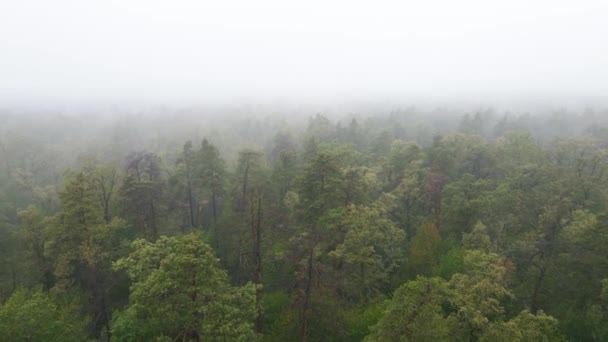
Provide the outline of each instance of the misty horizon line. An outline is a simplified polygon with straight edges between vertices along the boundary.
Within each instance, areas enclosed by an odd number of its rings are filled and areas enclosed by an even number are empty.
[[[285,110],[301,109],[316,110],[347,110],[368,109],[372,107],[396,110],[412,109],[421,110],[435,110],[478,111],[486,110],[505,111],[551,111],[608,110],[608,97],[597,95],[576,96],[572,95],[483,95],[479,96],[405,95],[401,96],[389,95],[383,96],[327,95],[291,96],[281,95],[271,96],[237,95],[231,96],[204,96],[165,97],[143,96],[61,98],[38,96],[24,96],[0,97],[0,111],[65,111],[69,113],[86,110],[93,111],[125,111],[209,109],[220,110],[232,109],[236,107],[252,109]]]

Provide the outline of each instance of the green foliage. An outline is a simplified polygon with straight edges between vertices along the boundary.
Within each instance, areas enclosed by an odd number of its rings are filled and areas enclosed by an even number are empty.
[[[119,256],[124,248],[124,235],[123,231],[126,227],[125,221],[117,217],[108,223],[104,222],[102,211],[95,199],[95,190],[91,179],[82,171],[68,178],[64,191],[61,193],[62,211],[51,220],[48,233],[49,240],[44,242],[45,255],[49,255],[55,260],[54,271],[56,277],[63,282],[59,285],[67,286],[80,281],[79,276],[83,276],[83,269],[87,269],[94,273],[98,271],[109,270],[111,261]],[[22,217],[25,223],[32,223],[34,212],[23,212]],[[22,232],[26,238],[32,239],[32,234],[29,230],[34,229],[35,226],[26,227]]]
[[[534,115],[496,115],[486,110],[460,118],[408,109],[381,115],[349,114],[336,121],[328,114],[316,115],[306,122],[269,116],[196,121],[206,116],[185,109],[169,121],[153,115],[100,121],[67,117],[42,119],[0,114],[0,302],[4,302],[0,324],[0,340],[20,339],[20,332],[48,334],[72,329],[74,339],[114,340],[216,340],[321,341],[369,340],[558,341],[563,337],[576,341],[608,341],[608,282],[608,211],[606,131],[608,116],[597,113]],[[34,340],[70,340],[63,337],[30,337]],[[44,290],[23,292],[37,285]],[[79,169],[62,173],[78,163]]]
[[[300,200],[305,209],[304,213],[308,216],[305,220],[310,221],[316,220],[325,210],[343,204],[339,195],[343,180],[341,174],[340,155],[333,150],[320,152],[308,163],[305,173],[301,180],[300,189]]]
[[[471,335],[476,336],[487,328],[487,324],[502,317],[504,313],[504,308],[500,302],[512,294],[505,283],[508,269],[506,260],[501,259],[498,255],[485,253],[481,251],[474,251],[466,251],[464,255],[464,272],[453,275],[450,281],[450,287],[454,292],[453,301],[458,308],[456,313],[463,336]]]
[[[423,210],[425,204],[424,182],[425,174],[425,170],[420,167],[420,163],[415,161],[411,163],[405,171],[400,183],[393,189],[392,193],[396,197],[395,206],[391,211],[392,216],[396,219],[397,223],[405,230],[408,239],[414,238],[416,228],[421,224],[424,217]]]
[[[543,313],[542,311],[534,315],[527,311],[523,311],[507,322],[496,322],[491,324],[483,334],[479,338],[479,342],[502,341],[511,341],[522,342],[529,341],[550,342],[565,341],[561,335],[558,328],[558,321],[554,318]]]
[[[307,340],[320,342],[327,341],[338,342],[346,339],[349,333],[346,329],[347,325],[346,320],[346,313],[338,298],[332,292],[321,289],[312,293],[310,304],[310,319],[308,325],[308,331],[306,336]]]
[[[365,339],[371,341],[445,341],[449,340],[464,341],[474,340],[491,341],[560,341],[561,337],[556,319],[541,312],[534,315],[526,311],[509,320],[505,320],[505,311],[502,301],[512,295],[506,284],[506,279],[509,268],[508,262],[494,254],[475,251],[464,251],[464,264],[461,273],[454,274],[449,281],[439,278],[419,277],[402,285],[394,294],[384,315]]]
[[[255,315],[255,289],[252,284],[241,287],[234,287],[229,284],[226,272],[221,270],[210,246],[197,234],[189,234],[171,238],[162,236],[154,243],[142,239],[136,240],[132,243],[133,252],[128,256],[119,260],[115,264],[116,269],[125,271],[133,281],[129,307],[115,317],[113,324],[113,335],[116,340],[150,340],[165,337],[193,340],[227,340],[242,341],[251,340],[254,336],[252,321]]]
[[[15,228],[11,225],[0,221],[0,302],[6,298],[14,289],[15,285],[15,278],[16,268],[18,267],[17,250],[16,245],[18,240],[16,239],[14,234]]]
[[[435,224],[430,223],[424,223],[418,227],[415,237],[411,242],[409,251],[408,264],[411,270],[417,274],[430,274],[438,259],[439,246],[441,241],[441,237]]]
[[[166,185],[163,177],[160,163],[160,159],[156,154],[148,152],[131,153],[127,158],[127,163],[126,174],[123,180],[120,190],[122,197],[122,202],[123,214],[138,234],[152,240],[156,239],[159,235],[159,228],[165,212],[165,199]]]
[[[442,278],[448,280],[455,274],[464,272],[464,250],[457,246],[449,249],[441,258],[438,265],[434,269],[433,274]]]
[[[476,225],[478,220],[485,219],[494,204],[494,199],[491,193],[494,187],[493,182],[483,179],[476,179],[476,177],[470,174],[465,174],[458,180],[454,181],[447,185],[443,191],[442,200],[442,227],[444,227],[443,237],[449,236],[454,239],[460,239],[463,233],[467,232]]]
[[[64,298],[49,295],[43,292],[40,288],[32,290],[21,288],[16,290],[6,302],[0,306],[0,340],[7,341],[82,341],[86,340],[85,329],[88,323],[88,317],[80,315],[78,302]]]
[[[593,240],[605,234],[602,232],[598,232],[598,222],[597,217],[588,211],[584,210],[577,210],[573,212],[571,219],[563,222],[565,226],[563,230],[560,233],[560,238],[569,243],[579,246],[588,245]]]
[[[409,165],[421,157],[421,149],[416,143],[407,143],[401,140],[394,140],[391,145],[388,164],[389,164],[389,180],[399,181],[404,175]]]
[[[454,324],[453,318],[444,312],[444,307],[450,307],[452,295],[447,283],[439,278],[429,278],[420,277],[403,285],[396,290],[383,318],[372,329],[372,333],[366,337],[364,341],[443,341],[448,340],[450,333],[450,327]]]
[[[388,283],[390,274],[394,272],[401,262],[403,257],[403,245],[405,238],[403,231],[395,227],[393,223],[384,216],[385,211],[380,207],[349,206],[346,213],[339,224],[346,232],[343,239],[333,251],[329,252],[329,256],[343,262],[344,282],[349,294],[353,295],[358,293],[360,297],[367,298],[375,296],[382,286]]]
[[[598,303],[590,305],[585,316],[588,322],[590,322],[593,338],[597,340],[604,340],[608,338],[608,278],[601,280],[601,289]]]
[[[269,326],[272,331],[272,325],[281,320],[282,312],[289,306],[290,302],[290,298],[287,292],[274,292],[270,293],[266,292],[264,296],[264,309],[263,309],[266,322],[266,326]]]
[[[96,337],[109,330],[110,314],[108,298],[111,290],[113,274],[111,268],[112,261],[123,255],[127,246],[126,239],[128,238],[126,221],[116,217],[106,224],[102,207],[96,195],[97,189],[94,180],[85,169],[67,176],[65,187],[60,194],[63,209],[48,221],[48,226],[44,230],[42,246],[44,258],[37,254],[37,261],[42,269],[45,280],[45,286],[50,287],[52,281],[48,278],[46,266],[47,258],[52,261],[53,277],[55,281],[53,291],[66,292],[73,288],[81,288],[85,311],[91,316],[92,324],[89,331]],[[31,230],[36,228],[34,212],[23,212],[24,226],[21,233],[33,243],[37,243],[39,247],[33,251],[40,251],[40,241],[32,238]]]
[[[37,207],[33,206],[30,206],[18,212],[19,226],[14,236],[18,242],[25,246],[25,251],[21,256],[22,263],[30,272],[36,283],[41,283],[46,291],[50,290],[54,283],[53,266],[53,262],[46,254],[47,250],[45,244],[53,238],[49,233],[49,224],[53,221],[44,215],[44,213]]]
[[[489,236],[487,227],[479,220],[474,226],[471,232],[463,234],[462,244],[465,249],[474,250],[480,250],[486,252],[490,252],[494,250],[494,246]]]
[[[390,302],[381,298],[380,298],[361,306],[350,309],[345,312],[345,327],[348,332],[348,340],[359,341],[363,340],[368,335],[371,333],[370,329],[378,323],[381,318],[382,318],[387,307]]]

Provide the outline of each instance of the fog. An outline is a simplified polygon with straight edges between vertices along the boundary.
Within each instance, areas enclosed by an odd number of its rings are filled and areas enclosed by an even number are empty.
[[[444,101],[458,101],[498,105],[520,101],[550,102],[561,105],[601,103],[608,87],[607,3],[603,1],[523,1],[493,2],[476,0],[408,2],[309,1],[296,3],[275,0],[259,1],[73,1],[67,0],[45,1],[22,0],[0,2],[0,101],[5,105],[160,104],[291,101],[296,103],[359,100],[386,102],[434,103]]]
[[[608,0],[433,0],[369,1],[349,0],[0,0],[0,341],[450,341],[608,341],[608,18]]]

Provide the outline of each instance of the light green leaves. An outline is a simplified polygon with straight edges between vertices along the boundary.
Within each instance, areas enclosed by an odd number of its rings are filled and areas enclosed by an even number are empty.
[[[87,317],[83,317],[79,312],[78,303],[70,301],[61,301],[44,293],[41,289],[30,290],[24,289],[18,289],[12,295],[0,308],[0,341],[85,341],[85,328],[88,322]]]
[[[131,289],[130,306],[113,320],[113,333],[117,340],[152,340],[164,336],[174,338],[197,339],[212,341],[221,340],[247,341],[252,339],[254,335],[252,322],[255,315],[255,287],[250,284],[240,288],[230,286],[226,272],[221,270],[210,246],[205,243],[199,234],[189,234],[176,237],[161,237],[153,243],[140,239],[133,242],[132,246],[134,250],[130,255],[117,261],[114,265],[116,269],[125,270],[133,282]]]

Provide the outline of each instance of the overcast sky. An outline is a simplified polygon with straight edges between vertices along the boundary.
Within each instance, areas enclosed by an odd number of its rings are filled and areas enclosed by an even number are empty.
[[[473,97],[478,96],[608,96],[608,0],[561,1],[557,0],[357,1],[296,1],[279,0],[219,1],[93,0],[0,0],[0,100],[7,102],[30,99],[60,101],[147,99],[153,101],[242,97],[277,97],[308,98],[316,96],[349,96],[367,98],[397,96]]]

